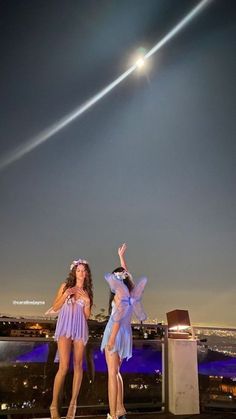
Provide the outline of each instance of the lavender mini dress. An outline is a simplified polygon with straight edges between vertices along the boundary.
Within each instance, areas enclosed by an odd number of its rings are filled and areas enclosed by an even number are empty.
[[[77,299],[68,297],[61,308],[58,317],[55,333],[55,340],[58,341],[59,337],[64,336],[73,340],[82,340],[85,346],[88,340],[88,327],[86,318],[84,312],[84,299]]]

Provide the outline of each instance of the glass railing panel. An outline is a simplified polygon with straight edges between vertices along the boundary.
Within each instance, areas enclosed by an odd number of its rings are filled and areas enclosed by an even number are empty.
[[[207,409],[236,410],[236,329],[214,328],[196,328],[195,331],[196,335],[199,340],[198,345],[198,364],[199,376],[200,398],[202,408]]]
[[[5,338],[0,339],[0,391],[1,397],[0,402],[1,414],[10,410],[27,409],[40,411],[48,408],[51,402],[53,382],[58,366],[55,360],[58,345],[50,338],[46,339],[24,338]],[[126,406],[161,407],[162,405],[162,346],[161,339],[134,339],[133,356],[129,361],[124,360],[121,370],[124,382]],[[107,407],[107,370],[104,355],[100,350],[100,338],[90,339],[86,347],[83,365],[84,374],[78,404],[82,406],[94,406],[94,410]],[[68,406],[70,399],[73,376],[73,362],[71,357],[70,367],[66,379],[61,402],[62,407]]]

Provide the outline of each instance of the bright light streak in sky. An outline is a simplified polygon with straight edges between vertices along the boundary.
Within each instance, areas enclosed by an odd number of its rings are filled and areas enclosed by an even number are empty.
[[[146,53],[144,58],[146,59],[148,58],[155,53],[179,32],[200,12],[201,12],[204,7],[209,4],[212,0],[203,0],[194,8],[166,35],[150,50]]]
[[[107,94],[125,79],[139,67],[144,65],[146,60],[155,53],[176,35],[195,17],[213,0],[203,0],[194,8],[166,35],[151,49],[146,53],[142,59],[140,59],[132,66],[120,76],[98,93],[79,107],[49,127],[27,142],[21,145],[7,155],[3,156],[0,162],[0,170],[4,169],[14,162],[18,160],[49,139],[58,132],[65,127],[91,107],[94,105]]]

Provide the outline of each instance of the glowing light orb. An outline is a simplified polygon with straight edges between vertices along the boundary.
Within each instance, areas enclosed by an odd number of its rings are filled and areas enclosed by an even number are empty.
[[[69,114],[62,118],[27,142],[21,145],[14,150],[0,158],[0,171],[4,169],[14,162],[18,160],[49,139],[62,129],[68,125],[94,105],[124,80],[138,68],[143,67],[146,60],[147,59],[158,51],[175,36],[201,12],[212,0],[201,0],[179,23],[158,42],[146,53],[144,48],[139,48],[139,53],[145,54],[143,58],[139,58],[136,63],[103,89],[91,98]]]
[[[144,58],[139,58],[136,62],[136,64],[135,64],[137,68],[141,68],[145,65],[145,61]]]

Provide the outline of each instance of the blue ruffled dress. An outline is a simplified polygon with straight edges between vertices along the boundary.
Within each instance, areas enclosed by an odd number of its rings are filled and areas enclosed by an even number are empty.
[[[146,315],[144,312],[141,302],[141,296],[147,281],[146,277],[141,279],[130,293],[128,289],[121,279],[119,279],[113,274],[106,274],[105,278],[109,285],[112,292],[116,294],[118,298],[118,303],[112,302],[112,311],[108,322],[105,329],[101,345],[101,352],[105,349],[112,331],[113,326],[115,322],[119,322],[119,329],[116,338],[114,347],[111,352],[118,352],[120,359],[126,358],[127,360],[132,357],[132,336],[131,321],[133,312],[139,320],[142,321],[146,319]]]

